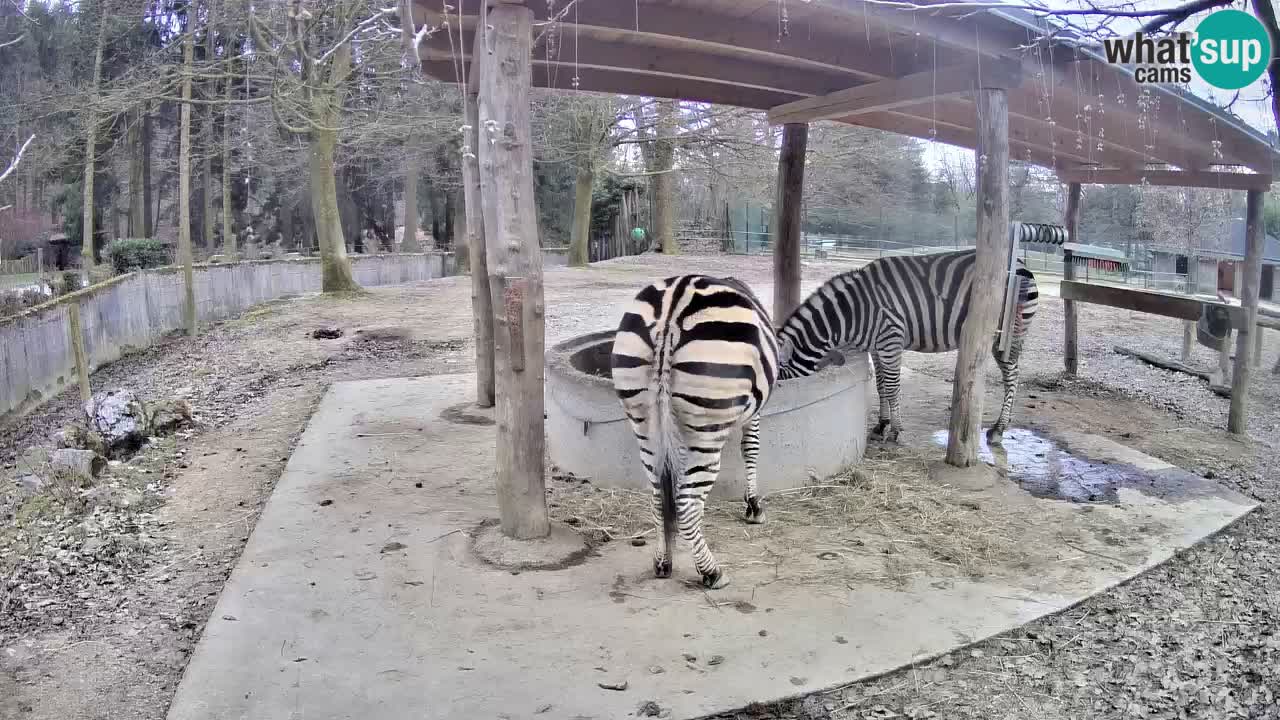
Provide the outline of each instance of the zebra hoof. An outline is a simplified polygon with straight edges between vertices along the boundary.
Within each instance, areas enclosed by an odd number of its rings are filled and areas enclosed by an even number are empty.
[[[672,562],[670,558],[655,558],[654,563],[654,573],[656,578],[662,579],[669,578],[672,573]]]
[[[708,589],[722,589],[730,584],[729,580],[722,570],[717,570],[712,573],[702,575],[702,582],[703,586]]]
[[[745,521],[750,524],[764,524],[765,520],[765,514],[763,504],[759,498],[746,498]]]
[[[878,441],[885,440],[887,432],[890,430],[890,423],[886,420],[881,420],[869,434],[869,439]]]
[[[898,444],[899,436],[899,430],[892,428],[890,428],[882,434],[882,438],[883,442],[893,444]]]

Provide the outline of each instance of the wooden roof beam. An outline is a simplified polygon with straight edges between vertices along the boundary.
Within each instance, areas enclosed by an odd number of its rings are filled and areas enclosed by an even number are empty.
[[[532,74],[532,86],[539,89],[574,90],[683,100],[724,105],[734,105],[751,109],[764,110],[792,98],[775,91],[762,90],[694,78],[645,74],[616,69],[578,66],[579,87],[573,88],[574,71],[560,65],[549,65],[534,58]],[[423,71],[429,76],[453,82],[458,69],[454,59],[428,58],[422,62]],[[470,56],[461,61],[469,78],[472,73]]]
[[[1146,121],[1154,130],[1157,144],[1169,149],[1158,159],[1183,167],[1201,169],[1214,164],[1238,164],[1247,166],[1260,173],[1273,173],[1280,159],[1274,151],[1231,124],[1217,119],[1206,112],[1182,105],[1190,101],[1175,100],[1159,89],[1152,89],[1152,96],[1165,99],[1163,106],[1148,112]],[[1139,114],[1137,106],[1142,89],[1124,69],[1086,58],[1056,64],[1053,70],[1058,86],[1070,88],[1079,82],[1092,98],[1102,93],[1109,109],[1108,114],[1125,118],[1132,126],[1136,126]],[[1117,93],[1124,93],[1127,99],[1123,108],[1118,106]],[[1220,155],[1214,155],[1212,143],[1218,140]],[[1144,140],[1138,136],[1133,144],[1140,145]],[[1178,153],[1178,158],[1169,157],[1170,151]],[[1177,102],[1176,107],[1170,107],[1169,102]],[[1086,97],[1081,106],[1090,102]],[[1079,73],[1078,79],[1072,73]]]
[[[972,150],[976,142],[976,133],[973,128],[941,121],[936,122],[895,111],[886,111],[862,114],[849,118],[848,123],[861,126],[943,143]],[[1009,137],[1011,158],[1021,161],[1028,161],[1043,167],[1060,170],[1078,166],[1083,160],[1068,153],[1052,154],[1041,146],[1018,138],[1012,130]]]
[[[572,76],[575,67],[590,67],[706,81],[777,92],[791,99],[825,93],[858,83],[850,74],[812,68],[798,70],[765,61],[753,56],[719,56],[684,47],[659,49],[624,41],[608,42],[585,34],[569,43],[562,41],[553,55],[542,44],[534,49],[534,62],[545,65],[557,65]],[[442,32],[423,42],[419,49],[419,59],[444,60],[451,59],[463,50],[455,34],[452,40]],[[473,30],[463,30],[465,37],[472,37]],[[583,88],[597,91],[603,88]]]
[[[1065,183],[1134,185],[1144,183],[1155,186],[1190,187],[1229,190],[1251,190],[1268,191],[1274,179],[1271,175],[1212,171],[1105,169],[1078,168],[1069,170],[1058,170],[1058,178]]]
[[[980,75],[978,65],[962,65],[917,73],[903,77],[887,79],[819,96],[791,102],[771,109],[768,116],[771,124],[802,123],[839,118],[845,118],[864,113],[883,111],[915,104],[937,97],[944,97],[971,92],[975,89]],[[982,84],[986,87],[1012,88],[1021,84],[1021,63],[1015,60],[987,63],[981,72]]]
[[[629,3],[595,1],[577,3],[572,13],[560,20],[559,36],[566,50],[575,35],[574,21],[579,24],[578,37],[595,36],[606,41],[622,37],[641,42],[660,37],[667,45],[680,44],[690,50],[728,56],[755,57],[772,62],[805,63],[814,68],[850,74],[853,80],[875,81],[885,77],[906,75],[932,66],[932,55],[926,61],[904,53],[891,53],[882,47],[871,47],[827,32],[820,26],[787,36],[780,36],[775,22],[726,21],[725,15],[693,6],[677,6],[655,3],[641,3],[638,7]],[[449,0],[455,8],[448,13],[448,21],[454,28],[458,23],[460,7],[464,26],[474,27],[481,0]],[[446,19],[436,3],[429,0],[413,0],[417,22],[440,23]],[[538,20],[545,21],[545,3],[531,3]],[[535,24],[534,33],[541,33],[546,26]]]

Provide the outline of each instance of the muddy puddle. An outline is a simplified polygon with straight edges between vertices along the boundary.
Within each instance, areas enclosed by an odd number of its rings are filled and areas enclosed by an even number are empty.
[[[1140,487],[1154,485],[1152,474],[1129,465],[1095,461],[1073,454],[1053,441],[1026,429],[1010,429],[1004,433],[1003,448],[990,447],[983,432],[979,456],[984,462],[997,468],[1034,497],[1082,503],[1114,503],[1119,501],[1118,491],[1122,487]],[[945,448],[948,438],[946,430],[933,433],[933,442]]]

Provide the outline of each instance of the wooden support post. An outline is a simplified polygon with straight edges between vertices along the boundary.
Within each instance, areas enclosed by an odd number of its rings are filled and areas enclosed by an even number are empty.
[[[483,43],[476,55],[481,63],[478,98],[478,157],[486,251],[494,320],[497,445],[497,493],[502,531],[509,537],[524,540],[548,536],[550,529],[545,497],[544,464],[544,314],[541,253],[539,247],[534,192],[530,120],[530,102],[533,12],[530,8],[501,1],[490,9]]]
[[[478,80],[484,62],[473,62],[464,95],[466,122],[464,128],[462,168],[467,246],[465,250],[469,258],[477,375],[476,402],[480,408],[492,408],[495,403],[493,306],[489,280],[478,156]],[[483,34],[476,31],[473,43],[473,58],[483,58]]]
[[[72,302],[67,305],[69,321],[69,339],[72,349],[80,394],[82,404],[88,402],[91,398],[88,362],[84,339],[79,302]]]
[[[1068,375],[1075,376],[1078,372],[1078,342],[1077,307],[1075,301],[1064,299],[1064,362],[1065,370]],[[1082,187],[1079,182],[1073,182],[1068,185],[1068,192],[1064,219],[1064,223],[1068,236],[1068,242],[1079,243],[1078,229],[1079,217],[1081,209]],[[1065,280],[1075,280],[1075,270],[1072,252],[1068,249],[1064,249],[1063,276]]]
[[[1003,291],[1009,247],[1009,199],[1008,195],[1009,133],[1007,91],[999,88],[983,88],[975,94],[977,113],[977,217],[976,260],[969,292],[969,309],[962,329],[954,381],[946,462],[954,466],[966,467],[977,463],[985,381],[984,364],[990,351]]]
[[[1246,318],[1237,329],[1236,356],[1232,379],[1232,391],[1228,422],[1228,432],[1245,435],[1247,422],[1247,405],[1251,366],[1249,354],[1253,333],[1258,332],[1257,323],[1262,258],[1265,233],[1263,227],[1263,207],[1265,200],[1265,192],[1261,190],[1250,190],[1247,194],[1246,217],[1246,247],[1241,294],[1242,308]]]
[[[801,298],[801,212],[808,125],[803,123],[784,124],[778,169],[774,248],[774,295],[773,320],[776,325],[781,325],[795,308],[799,306]]]
[[[1256,369],[1262,366],[1264,328],[1259,324],[1256,328],[1254,343],[1254,354],[1251,369]]]

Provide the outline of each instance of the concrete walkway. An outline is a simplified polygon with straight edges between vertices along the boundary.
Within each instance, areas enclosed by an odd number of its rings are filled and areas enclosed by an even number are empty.
[[[1253,503],[1191,475],[1182,480],[1201,487],[1173,503],[1126,490],[1125,507],[1159,520],[1169,531],[1146,539],[1136,563],[1096,560],[1082,579],[1037,581],[1039,590],[982,582],[931,583],[925,576],[903,588],[803,586],[774,582],[774,567],[734,567],[731,587],[711,593],[651,576],[650,549],[610,542],[580,565],[556,571],[511,573],[484,565],[472,554],[468,532],[496,513],[492,489],[493,427],[470,422],[454,408],[474,397],[471,375],[336,383],[316,411],[218,603],[169,711],[169,720],[454,719],[613,719],[639,715],[642,703],[652,701],[671,718],[690,718],[839,685],[946,652],[1066,607],[1157,563],[1249,512]],[[690,576],[690,560],[677,556],[677,579]]]

